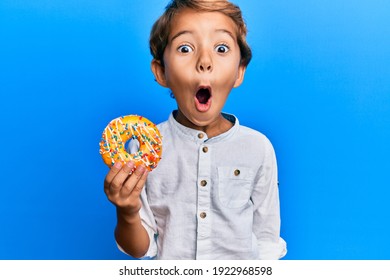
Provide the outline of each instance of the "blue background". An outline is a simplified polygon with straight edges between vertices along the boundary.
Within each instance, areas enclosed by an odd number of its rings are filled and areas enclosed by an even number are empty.
[[[107,170],[99,155],[98,146],[102,131],[110,120],[123,114],[140,114],[157,123],[165,120],[176,105],[168,91],[154,82],[150,67],[148,36],[153,22],[162,12],[167,1],[83,0],[0,0],[0,145],[1,149],[0,188],[0,259],[124,259],[129,258],[117,250],[113,237],[115,210],[103,193],[103,180]],[[233,91],[224,110],[235,114],[243,124],[261,131],[273,142],[278,157],[283,238],[287,241],[289,253],[284,259],[390,259],[389,159],[390,153],[390,2],[386,0],[270,1],[237,1],[242,9],[249,28],[248,40],[253,50],[254,57],[248,68],[243,86]]]

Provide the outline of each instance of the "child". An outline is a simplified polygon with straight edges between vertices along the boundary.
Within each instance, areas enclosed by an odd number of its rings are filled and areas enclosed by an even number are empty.
[[[235,116],[221,112],[231,90],[242,83],[246,68],[251,58],[251,51],[246,42],[246,28],[239,8],[228,1],[198,0],[172,0],[165,12],[155,23],[151,32],[150,46],[153,57],[151,67],[157,82],[172,91],[179,108],[172,112],[168,120],[158,125],[163,138],[163,155],[158,167],[150,173],[142,166],[132,172],[134,165],[130,162],[123,166],[119,163],[115,164],[108,173],[105,180],[105,191],[109,199],[117,207],[117,226],[115,232],[116,241],[122,250],[136,258],[147,257],[159,259],[278,259],[286,255],[286,244],[280,236],[280,219],[276,161],[273,147],[263,134],[241,125]]]

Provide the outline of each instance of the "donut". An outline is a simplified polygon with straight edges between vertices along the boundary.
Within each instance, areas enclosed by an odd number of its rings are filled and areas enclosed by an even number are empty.
[[[130,161],[134,162],[136,167],[142,164],[146,166],[150,171],[157,167],[158,162],[161,158],[162,150],[162,138],[156,125],[144,117],[136,115],[125,115],[112,120],[106,127],[103,132],[101,140],[99,144],[100,148],[99,151],[105,164],[110,167],[114,165],[118,161],[124,164]],[[126,146],[132,139],[136,139],[139,144],[139,150],[132,154],[126,150]]]

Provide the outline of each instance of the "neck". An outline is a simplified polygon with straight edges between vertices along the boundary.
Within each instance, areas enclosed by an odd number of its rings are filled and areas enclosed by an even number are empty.
[[[233,127],[233,123],[232,123],[226,119],[220,113],[219,115],[216,119],[209,124],[205,126],[200,126],[196,125],[189,120],[180,110],[178,110],[175,116],[176,121],[185,126],[193,129],[205,132],[209,138],[215,137],[227,131],[231,128]]]

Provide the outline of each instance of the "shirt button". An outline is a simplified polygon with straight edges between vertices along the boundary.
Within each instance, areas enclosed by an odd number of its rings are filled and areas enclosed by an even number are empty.
[[[207,217],[205,216],[207,216],[205,212],[201,212],[199,215],[201,219],[202,218],[203,219]]]
[[[198,136],[199,139],[201,139],[205,136],[204,135],[203,133],[199,133]]]
[[[239,176],[240,174],[240,170],[236,169],[234,172],[234,174],[235,176]]]
[[[208,147],[203,147],[202,150],[205,154],[206,153],[208,152]]]
[[[205,187],[207,185],[207,181],[206,180],[202,180],[200,183],[202,187]]]

